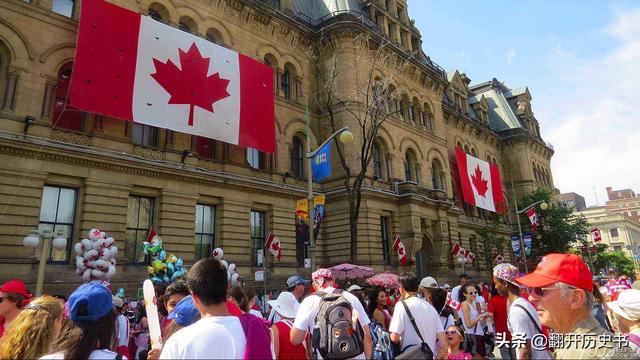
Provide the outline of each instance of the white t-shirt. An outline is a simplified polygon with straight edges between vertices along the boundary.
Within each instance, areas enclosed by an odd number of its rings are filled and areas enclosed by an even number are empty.
[[[454,301],[459,302],[459,293],[462,287],[460,286],[462,285],[457,285],[451,290],[451,294],[452,298]]]
[[[308,331],[311,335],[316,324],[316,318],[318,313],[321,300],[320,296],[314,295],[310,295],[303,300],[298,310],[293,326],[299,330]],[[360,301],[353,295],[346,291],[343,291],[342,294],[347,301],[351,304],[353,310],[356,315],[360,325],[364,328],[369,325],[370,320]],[[328,293],[334,292],[335,288],[328,287],[322,290],[323,292]],[[364,352],[355,359],[365,359]]]
[[[462,320],[465,332],[469,334],[480,335],[484,335],[484,331],[482,326],[482,322],[476,322],[476,324],[471,327],[467,327],[464,316],[464,304],[469,304],[469,312],[470,320],[473,321],[477,319],[479,315],[476,305],[476,302],[469,303],[465,301],[462,304],[461,309],[459,313],[460,319]]]
[[[524,299],[519,297],[510,305],[508,312],[508,320],[507,322],[508,328],[512,335],[517,334],[524,334],[526,339],[531,340],[533,336],[539,333],[529,317],[522,308],[515,306],[516,305],[520,305],[527,309],[527,310],[537,323],[537,324],[541,329],[538,313],[532,305]],[[551,354],[545,350],[539,351],[532,348],[532,359],[552,359]],[[516,358],[518,355],[518,350],[516,347]]]
[[[450,326],[455,325],[455,318],[451,314],[447,316],[449,317],[439,316],[439,317],[443,327],[443,330],[445,330]]]
[[[261,312],[258,311],[253,309],[250,309],[249,312],[251,314],[258,317],[263,319],[264,318]]]
[[[442,323],[438,314],[433,306],[424,300],[415,297],[411,297],[405,301],[425,342],[435,354],[437,348],[436,347],[437,334],[444,331]],[[421,344],[420,338],[415,331],[408,315],[401,301],[395,305],[392,319],[389,328],[389,332],[399,334],[401,338],[400,344],[400,348],[403,349],[410,345]]]
[[[169,338],[163,348],[160,357],[162,359],[203,359],[207,358],[230,359],[243,359],[246,343],[246,339],[239,319],[235,316],[211,316],[200,319],[195,323],[178,331]]]
[[[113,360],[118,354],[115,352],[102,349],[104,350],[95,350],[89,354],[89,360]],[[39,359],[52,360],[64,360],[64,353],[60,352],[59,353],[55,353],[43,356]],[[127,359],[124,355],[122,359]]]
[[[129,322],[127,318],[123,315],[119,315],[117,318],[117,346],[129,346]]]

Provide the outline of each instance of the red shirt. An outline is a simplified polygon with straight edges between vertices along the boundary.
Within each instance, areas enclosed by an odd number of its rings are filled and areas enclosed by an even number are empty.
[[[4,317],[0,316],[0,338],[1,338],[4,332],[4,325],[5,321]]]
[[[228,310],[231,315],[236,316],[240,316],[244,314],[236,304],[231,301],[232,300],[227,299],[226,301],[226,305]]]
[[[488,304],[488,311],[494,314],[494,318],[495,330],[496,333],[505,333],[508,340],[511,340],[511,335],[508,329],[507,322],[508,315],[507,302],[507,297],[500,295],[492,296]]]
[[[290,341],[290,332],[292,325],[290,321],[282,320],[274,323],[278,330],[278,336],[279,350],[278,359],[283,360],[298,360],[307,359],[307,352],[303,344],[292,345]]]

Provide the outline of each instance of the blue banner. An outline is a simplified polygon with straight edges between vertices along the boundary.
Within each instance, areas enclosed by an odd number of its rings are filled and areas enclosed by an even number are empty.
[[[532,243],[532,234],[530,233],[525,233],[523,236],[523,238],[525,246],[525,253],[528,257],[529,256],[531,255]]]
[[[515,256],[520,257],[520,247],[521,247],[520,243],[520,239],[519,235],[513,235],[511,238],[512,245],[512,249],[515,255]]]
[[[331,141],[330,141],[322,147],[314,157],[312,161],[313,181],[320,181],[325,178],[331,175],[330,158],[330,153]]]

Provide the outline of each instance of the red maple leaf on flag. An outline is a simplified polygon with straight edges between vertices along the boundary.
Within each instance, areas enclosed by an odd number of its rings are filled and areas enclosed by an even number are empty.
[[[179,68],[170,60],[164,63],[154,58],[153,60],[156,72],[150,76],[159,83],[171,96],[168,104],[186,104],[190,105],[188,125],[193,127],[193,117],[194,107],[197,106],[207,111],[214,112],[213,103],[231,95],[226,91],[230,80],[220,78],[220,74],[216,72],[208,77],[208,73],[210,58],[203,58],[195,43],[193,43],[187,52],[179,48],[179,53],[181,69]]]
[[[485,195],[488,189],[488,181],[482,178],[483,174],[478,165],[475,170],[475,173],[471,175],[471,181],[473,185],[476,189],[479,195],[483,197],[487,197]]]

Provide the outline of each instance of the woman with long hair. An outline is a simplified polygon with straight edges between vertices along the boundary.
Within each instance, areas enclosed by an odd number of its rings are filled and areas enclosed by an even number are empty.
[[[59,301],[55,298],[46,295],[37,298],[29,303],[20,313],[11,324],[11,326],[0,340],[0,359],[31,359],[38,358],[51,352],[52,346],[54,342],[59,335],[62,327],[63,313],[63,309]]]
[[[449,344],[448,355],[447,360],[472,360],[472,355],[464,350],[464,331],[459,327],[455,325],[450,325],[452,326],[445,327],[445,334],[447,338]]]
[[[445,329],[449,326],[455,324],[454,311],[446,304],[447,296],[448,292],[441,288],[436,288],[431,291],[431,300],[432,304],[437,312],[438,312],[444,328]]]
[[[484,358],[486,355],[485,349],[484,332],[480,322],[487,317],[489,313],[480,314],[476,306],[475,301],[478,295],[477,289],[473,285],[469,284],[460,290],[460,298],[464,300],[462,303],[462,321],[464,330],[467,334],[466,339],[466,351]]]
[[[387,296],[385,291],[381,287],[377,287],[369,294],[369,314],[373,320],[381,324],[387,332],[391,321],[391,316],[387,309]]]
[[[111,292],[102,284],[95,282],[82,285],[71,295],[67,304],[70,319],[74,325],[60,337],[60,340],[54,346],[55,353],[44,356],[40,359],[103,359],[121,357],[114,351],[116,336],[116,322],[117,316],[115,312]]]

